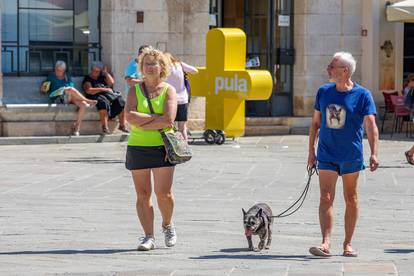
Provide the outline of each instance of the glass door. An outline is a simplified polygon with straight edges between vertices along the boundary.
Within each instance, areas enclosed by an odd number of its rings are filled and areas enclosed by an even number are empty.
[[[293,1],[289,0],[275,0],[273,9],[274,11],[272,26],[274,36],[272,46],[272,68],[268,69],[272,72],[274,80],[274,86],[272,95],[270,100],[271,110],[270,109],[271,116],[291,116],[293,108],[293,69],[295,54],[293,42]]]
[[[272,0],[244,0],[244,24],[243,28],[246,34],[247,39],[246,56],[246,67],[249,69],[256,69],[269,70],[271,67],[271,26],[271,20],[272,16],[271,12]],[[251,117],[267,117],[272,115],[270,113],[271,109],[271,103],[268,99],[263,101],[246,101],[246,116]]]
[[[247,44],[246,51],[246,69],[260,69],[269,70],[271,59],[271,50],[270,43],[271,39],[270,34],[271,24],[271,12],[272,0],[222,0],[222,27],[233,27],[242,29],[246,34]],[[266,101],[246,101],[246,116],[250,116],[254,117],[261,116],[270,116],[270,103],[267,99]]]

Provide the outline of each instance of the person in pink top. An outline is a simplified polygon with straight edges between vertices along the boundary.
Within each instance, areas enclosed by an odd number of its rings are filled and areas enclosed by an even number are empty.
[[[165,53],[166,57],[170,60],[171,63],[170,74],[166,81],[175,88],[177,96],[177,110],[176,119],[175,119],[178,130],[182,133],[183,137],[187,140],[187,125],[186,125],[188,118],[189,90],[188,92],[185,83],[185,78],[184,74],[188,73],[193,74],[198,73],[198,69],[181,61],[170,53]]]

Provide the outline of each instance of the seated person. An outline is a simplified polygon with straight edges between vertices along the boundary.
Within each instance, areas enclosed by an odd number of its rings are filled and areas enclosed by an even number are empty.
[[[91,100],[86,98],[75,88],[73,83],[71,77],[66,74],[66,65],[64,61],[57,61],[55,65],[54,72],[50,73],[46,80],[41,84],[40,91],[47,94],[51,103],[62,104],[74,104],[79,108],[77,118],[73,125],[72,130],[72,134],[79,137],[79,133],[82,119],[85,113],[87,107],[98,104],[96,100]]]
[[[125,115],[124,111],[125,101],[120,93],[113,90],[114,80],[112,76],[108,72],[106,67],[104,68],[101,62],[94,62],[92,65],[90,74],[84,77],[82,85],[88,99],[98,100],[96,105],[100,115],[103,134],[109,134],[108,119],[112,119],[118,116],[119,120],[119,131],[128,132],[125,123]]]
[[[410,75],[407,80],[408,81],[407,86],[405,90],[404,100],[405,106],[409,109],[410,109],[412,116],[414,112],[414,75]]]

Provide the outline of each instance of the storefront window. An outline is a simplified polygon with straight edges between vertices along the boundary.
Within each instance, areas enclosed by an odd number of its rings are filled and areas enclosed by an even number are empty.
[[[4,75],[44,75],[52,71],[56,60],[64,60],[73,75],[82,75],[87,73],[89,62],[100,59],[100,41],[99,20],[100,0],[0,0],[2,16],[2,67]]]

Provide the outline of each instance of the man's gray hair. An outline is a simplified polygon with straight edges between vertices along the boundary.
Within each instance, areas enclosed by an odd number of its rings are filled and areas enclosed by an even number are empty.
[[[354,74],[356,67],[356,63],[357,63],[355,59],[350,52],[338,52],[334,54],[333,59],[338,59],[343,65],[347,67],[350,73],[350,77],[351,76]]]
[[[99,68],[99,69],[103,70],[104,66],[102,62],[98,61],[95,61],[91,63],[91,69],[95,68]]]
[[[55,64],[55,68],[58,67],[64,70],[65,72],[66,70],[66,64],[65,62],[61,60],[57,60]]]

